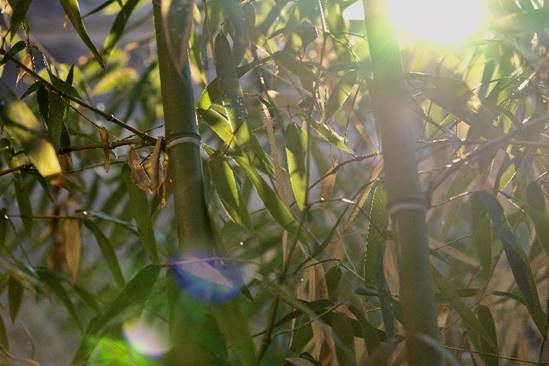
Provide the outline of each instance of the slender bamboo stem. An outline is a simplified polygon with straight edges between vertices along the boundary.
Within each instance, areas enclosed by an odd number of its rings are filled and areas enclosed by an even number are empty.
[[[407,334],[408,363],[412,366],[436,366],[442,364],[442,356],[416,335],[425,335],[437,340],[438,336],[434,295],[434,289],[429,260],[428,239],[425,215],[425,202],[418,175],[415,148],[414,118],[418,118],[417,113],[412,109],[411,97],[407,94],[398,41],[387,15],[387,11],[383,0],[364,0],[368,40],[374,73],[374,79],[371,90],[375,118],[381,133],[385,172],[385,185],[388,193],[389,207],[399,249],[400,293],[404,324]]]

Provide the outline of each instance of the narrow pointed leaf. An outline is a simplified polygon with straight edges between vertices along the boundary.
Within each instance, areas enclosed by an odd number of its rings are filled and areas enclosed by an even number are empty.
[[[10,26],[8,32],[13,36],[17,31],[22,22],[25,20],[27,12],[32,0],[10,0],[9,2],[13,10],[13,12],[10,21]]]
[[[242,205],[238,191],[237,183],[232,169],[227,161],[217,157],[216,157],[209,161],[210,175],[223,205],[233,220],[237,223],[249,229],[251,228],[251,220],[246,207]]]
[[[120,11],[118,12],[110,31],[105,41],[103,49],[103,55],[106,59],[110,53],[117,43],[121,37],[123,33],[127,23],[139,0],[127,0]]]
[[[104,63],[102,58],[89,36],[81,17],[78,0],[59,0],[68,18],[72,24],[75,30],[88,48],[94,55],[98,63],[104,68]]]
[[[480,199],[488,211],[495,230],[499,237],[516,282],[526,302],[528,310],[533,320],[542,335],[545,331],[545,319],[546,315],[543,312],[534,278],[532,273],[525,253],[504,215],[503,209],[500,205],[496,198],[487,192],[478,192]]]
[[[294,124],[290,123],[287,128],[284,135],[286,144],[286,154],[291,186],[297,204],[300,209],[303,210],[306,204],[308,185],[308,177],[306,164],[307,154],[308,136],[306,132],[298,127]]]
[[[129,207],[132,214],[137,225],[141,242],[149,258],[152,262],[157,263],[159,260],[156,241],[154,233],[150,206],[146,194],[135,185],[130,177],[130,169],[128,166],[124,166],[124,178],[129,197]]]
[[[491,270],[492,264],[492,254],[491,247],[492,238],[488,213],[486,209],[480,200],[477,194],[473,194],[471,197],[471,220],[475,247],[480,263],[483,276],[487,278]]]
[[[480,340],[481,350],[485,354],[481,356],[487,366],[498,366],[499,362],[497,356],[489,356],[498,354],[497,339],[496,330],[494,320],[490,311],[489,308],[483,305],[480,305],[477,310],[477,316],[482,324],[489,334],[493,341],[493,345],[488,343],[482,339]]]
[[[78,365],[86,362],[95,347],[100,336],[103,334],[108,323],[118,315],[133,306],[141,306],[149,297],[160,273],[160,266],[156,265],[148,265],[139,271],[126,285],[100,315],[92,319],[81,342],[72,362],[73,365]]]
[[[119,263],[118,259],[109,239],[104,235],[100,229],[94,222],[90,220],[86,220],[84,223],[86,227],[90,230],[95,237],[96,241],[113,277],[115,280],[118,286],[124,286],[125,282]]]
[[[23,287],[21,283],[17,279],[12,276],[10,276],[8,283],[8,298],[10,318],[14,323],[22,303],[23,295]]]
[[[4,350],[9,350],[9,339],[7,333],[6,327],[3,319],[1,315],[0,316],[0,346],[3,347]]]
[[[79,328],[82,328],[76,309],[67,292],[62,284],[62,279],[57,275],[46,269],[37,269],[36,272],[38,276],[39,280],[46,284],[46,285],[56,296],[63,304]]]
[[[491,345],[495,344],[488,332],[469,307],[454,290],[443,276],[434,269],[433,270],[433,274],[434,282],[444,298],[449,302],[453,310],[455,310],[467,325],[471,331],[478,335],[486,342]]]

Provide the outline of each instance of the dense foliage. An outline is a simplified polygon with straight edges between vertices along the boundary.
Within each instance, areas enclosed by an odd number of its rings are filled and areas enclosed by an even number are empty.
[[[143,0],[109,0],[82,13],[77,0],[58,0],[66,15],[67,31],[76,33],[89,51],[71,63],[59,63],[39,43],[26,16],[33,0],[5,0],[2,29],[0,109],[2,132],[0,136],[0,289],[4,294],[0,323],[0,364],[174,365],[179,364],[399,365],[406,361],[402,309],[408,305],[400,301],[398,251],[387,205],[382,154],[371,103],[372,65],[365,22],[342,16],[357,0],[159,0],[156,31],[163,34],[176,79],[191,74],[201,143],[203,190],[191,193],[206,203],[215,243],[204,260],[201,243],[179,242],[173,191],[186,177],[173,167],[167,153],[170,143],[196,144],[196,135],[166,136],[152,2]],[[464,44],[443,48],[420,42],[400,45],[411,106],[420,117],[413,129],[421,182],[426,194],[431,266],[436,290],[438,339],[423,339],[450,364],[481,365],[548,364],[549,183],[549,113],[549,4],[547,0],[486,0],[491,21],[483,32]],[[92,40],[84,24],[93,17],[106,17],[113,25],[101,48]],[[199,212],[199,207],[184,207],[187,217]],[[148,36],[131,38],[136,29]]]

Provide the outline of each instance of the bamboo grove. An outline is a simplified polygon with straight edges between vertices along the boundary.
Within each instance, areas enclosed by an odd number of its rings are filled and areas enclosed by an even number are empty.
[[[446,47],[400,40],[383,0],[157,0],[50,1],[52,14],[73,46],[69,57],[51,45],[39,30],[43,14],[36,14],[38,0],[1,0],[0,87],[0,364],[13,365],[444,365],[549,365],[548,324],[549,300],[549,169],[549,2],[545,0],[484,0],[490,19],[481,32],[456,46]],[[364,11],[364,19],[346,15],[358,3]],[[106,25],[104,33],[90,30],[93,21]]]

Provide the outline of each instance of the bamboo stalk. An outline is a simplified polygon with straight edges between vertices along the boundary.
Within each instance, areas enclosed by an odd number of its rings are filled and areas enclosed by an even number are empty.
[[[190,23],[173,30],[186,30],[185,34],[175,34],[185,54],[176,58],[168,40],[170,29],[163,24],[164,20],[171,17],[183,23],[192,21],[193,0],[186,2],[187,15],[183,20],[184,1],[168,9],[168,14],[163,14],[160,0],[153,3],[159,69],[165,121],[166,147],[168,152],[170,173],[173,188],[176,220],[180,250],[185,254],[190,254],[201,258],[215,256],[216,252],[223,249],[217,246],[205,199],[205,190],[200,151],[200,138],[194,104],[193,89],[188,61],[187,46]],[[211,303],[205,311],[204,303],[183,292],[180,296],[172,315],[172,336],[175,345],[163,361],[167,365],[216,365],[220,363],[219,355],[222,347],[230,349],[229,356],[236,364],[249,365],[257,365],[253,341],[250,336],[248,327],[237,299],[219,304]],[[210,349],[212,344],[217,344],[220,349]]]
[[[388,193],[389,207],[399,252],[400,295],[404,326],[407,334],[407,347],[408,361],[411,366],[436,366],[442,364],[442,356],[417,336],[422,335],[438,340],[433,283],[429,258],[427,226],[425,216],[426,211],[424,195],[419,180],[415,150],[415,119],[421,117],[412,108],[411,98],[407,92],[397,37],[389,21],[384,0],[364,0],[367,33],[374,74],[374,80],[371,86],[371,92],[375,119],[381,133],[385,171],[385,185]]]
[[[154,1],[154,18],[157,42],[158,59],[164,112],[166,143],[169,159],[170,176],[172,180],[179,241],[181,250],[203,250],[214,241],[204,196],[203,175],[200,154],[199,135],[194,103],[193,87],[188,62],[183,68],[182,72],[177,70],[169,50],[164,29],[160,6],[160,2]],[[190,137],[185,142],[175,144],[176,140],[182,137]],[[194,137],[198,143],[190,143]]]

